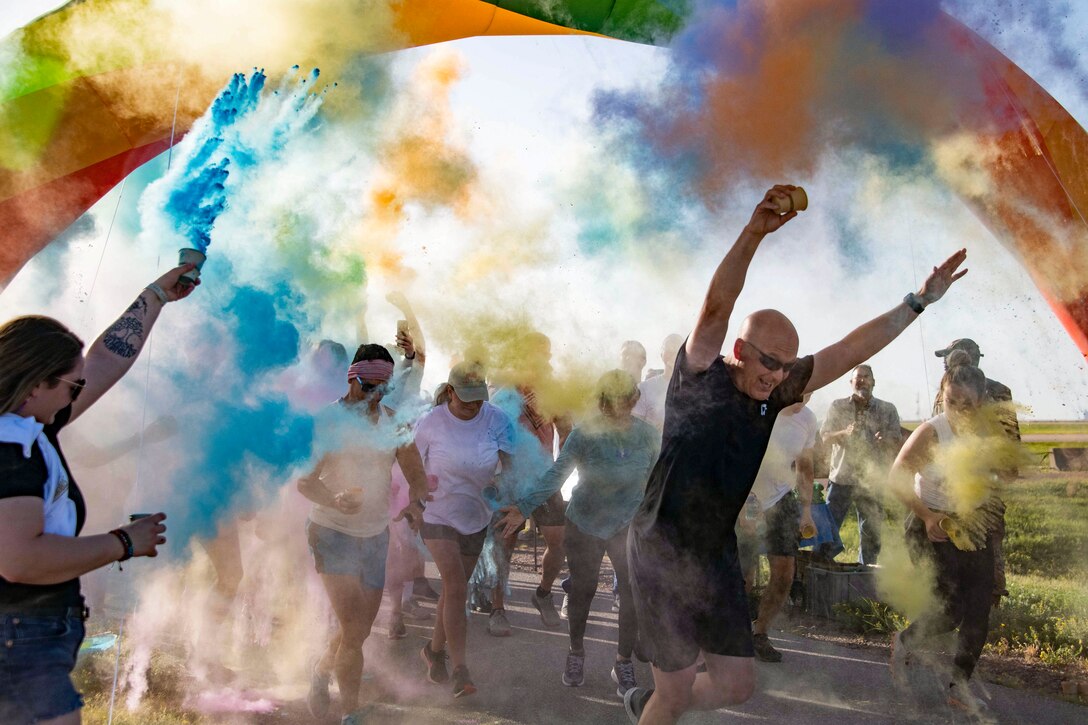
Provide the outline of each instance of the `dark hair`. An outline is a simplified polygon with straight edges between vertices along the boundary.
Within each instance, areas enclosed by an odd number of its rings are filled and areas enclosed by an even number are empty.
[[[24,316],[12,320],[0,327],[0,414],[12,412],[19,408],[37,385],[67,372],[75,366],[82,352],[83,342],[59,321],[45,316]]]
[[[957,385],[974,391],[977,395],[980,402],[984,400],[986,395],[986,378],[982,370],[974,365],[966,364],[960,364],[946,370],[941,381],[940,388],[943,393],[949,385]]]
[[[346,365],[347,359],[347,354],[346,350],[342,344],[330,339],[322,339],[318,345],[318,350],[323,350],[328,352],[332,359],[332,362],[338,366],[342,366]]]
[[[352,361],[352,364],[362,361],[371,360],[382,360],[393,364],[394,360],[389,352],[384,346],[376,344],[364,344],[359,346]]]
[[[636,381],[627,371],[616,369],[604,373],[597,382],[595,390],[598,400],[598,407],[602,409],[624,403],[630,403],[632,399],[637,400],[639,393]]]

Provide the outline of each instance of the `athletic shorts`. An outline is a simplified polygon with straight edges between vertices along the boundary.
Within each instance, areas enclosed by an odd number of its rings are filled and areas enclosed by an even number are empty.
[[[781,556],[796,557],[800,539],[800,527],[801,507],[799,499],[792,494],[788,494],[764,513],[765,526],[764,545],[765,553],[770,556]]]
[[[675,672],[694,665],[701,650],[710,654],[740,657],[754,657],[754,652],[748,602],[735,539],[729,541],[724,551],[700,557],[679,551],[658,537],[637,537],[632,526],[628,541],[629,564],[641,645],[655,666],[666,672]]]
[[[424,540],[452,540],[458,543],[460,554],[465,557],[478,557],[482,551],[488,527],[472,534],[462,534],[454,528],[443,524],[432,524],[423,522],[420,532]]]
[[[368,537],[352,536],[307,520],[307,533],[310,550],[315,562],[316,571],[321,574],[351,576],[357,577],[365,588],[384,590],[389,541],[388,527],[376,536]]]
[[[532,512],[532,516],[538,526],[566,526],[566,503],[562,497],[561,492],[556,492]]]
[[[78,651],[85,632],[83,618],[75,613],[64,615],[62,610],[52,616],[0,613],[0,723],[7,725],[25,725],[58,718],[81,709],[84,701],[73,685],[70,674],[75,667]]]

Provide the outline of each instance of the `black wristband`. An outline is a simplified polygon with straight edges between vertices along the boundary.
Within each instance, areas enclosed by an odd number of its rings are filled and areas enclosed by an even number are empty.
[[[903,299],[904,303],[917,314],[921,314],[925,310],[925,306],[914,292],[909,292]]]
[[[110,531],[109,533],[117,537],[121,542],[125,549],[125,554],[117,561],[122,562],[131,559],[134,555],[134,549],[132,540],[128,533],[119,528]]]

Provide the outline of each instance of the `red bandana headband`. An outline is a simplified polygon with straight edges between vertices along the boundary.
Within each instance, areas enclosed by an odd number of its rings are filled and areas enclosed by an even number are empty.
[[[358,378],[370,380],[378,380],[387,381],[391,379],[394,368],[393,364],[387,361],[381,360],[363,360],[350,365],[348,369],[348,381]]]

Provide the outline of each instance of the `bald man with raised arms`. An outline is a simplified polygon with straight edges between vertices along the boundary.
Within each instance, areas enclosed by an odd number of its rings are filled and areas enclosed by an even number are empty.
[[[780,215],[779,206],[793,208],[788,196],[793,186],[779,185],[769,190],[716,270],[694,328],[679,351],[668,388],[661,454],[649,478],[646,495],[630,529],[628,544],[633,588],[641,641],[652,657],[655,690],[636,688],[628,691],[624,705],[633,723],[674,723],[687,710],[710,710],[747,701],[754,689],[753,638],[733,527],[757,475],[777,414],[808,393],[827,385],[877,353],[898,336],[930,304],[937,301],[967,270],[957,271],[967,256],[962,248],[932,272],[917,293],[908,293],[901,303],[813,355],[798,358],[798,334],[789,319],[777,310],[760,310],[745,317],[727,355],[721,355],[734,305],[743,287],[750,262],[765,237],[794,219],[796,211]],[[706,672],[696,672],[699,656],[705,660]]]

